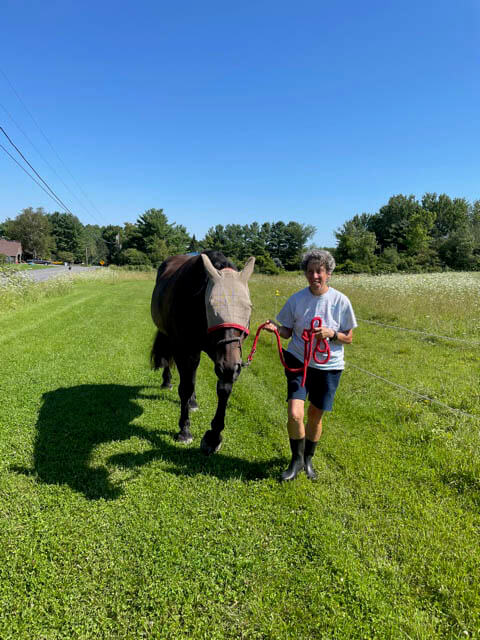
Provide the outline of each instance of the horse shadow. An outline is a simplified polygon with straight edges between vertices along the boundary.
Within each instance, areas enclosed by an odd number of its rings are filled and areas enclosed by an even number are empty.
[[[198,448],[188,448],[173,441],[174,429],[150,430],[132,423],[142,415],[143,410],[137,401],[141,399],[163,400],[170,399],[167,393],[149,395],[143,392],[145,387],[110,384],[100,385],[87,384],[66,388],[61,388],[45,393],[37,422],[37,433],[34,447],[33,470],[12,466],[11,471],[33,476],[41,483],[66,486],[92,500],[104,499],[109,500],[119,498],[124,492],[121,484],[113,482],[109,469],[105,466],[97,466],[92,461],[93,452],[99,445],[128,440],[134,436],[148,442],[152,447],[143,453],[122,453],[110,456],[106,464],[137,471],[143,466],[157,460],[169,463],[167,471],[176,475],[193,476],[199,474],[215,475],[221,479],[238,478],[246,480],[259,480],[270,476],[270,470],[280,463],[280,459],[258,462],[252,462],[218,453],[210,457],[205,457]]]

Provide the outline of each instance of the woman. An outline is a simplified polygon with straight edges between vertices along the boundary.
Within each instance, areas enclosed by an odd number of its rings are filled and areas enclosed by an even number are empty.
[[[281,481],[293,480],[304,468],[309,479],[316,480],[316,473],[312,465],[312,459],[319,439],[322,433],[322,418],[325,411],[331,411],[335,394],[344,366],[344,345],[352,342],[353,330],[357,325],[352,306],[348,298],[328,284],[331,275],[335,267],[335,260],[328,251],[316,250],[305,254],[301,263],[309,286],[294,294],[289,298],[277,316],[278,324],[269,320],[265,326],[265,330],[273,332],[277,328],[282,338],[292,338],[284,354],[287,366],[291,368],[301,368],[303,364],[304,344],[302,333],[304,329],[310,330],[312,319],[317,316],[321,317],[323,325],[312,330],[317,338],[329,339],[331,357],[326,364],[318,364],[312,359],[308,367],[305,387],[301,386],[303,372],[293,373],[286,370],[287,384],[288,416],[287,427],[292,455],[289,467],[281,475]],[[304,424],[304,404],[308,396],[309,403],[306,428]],[[324,359],[321,353],[319,359]]]

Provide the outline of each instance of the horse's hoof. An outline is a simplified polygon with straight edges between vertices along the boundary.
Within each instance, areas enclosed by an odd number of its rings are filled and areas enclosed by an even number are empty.
[[[197,411],[199,408],[198,404],[195,402],[196,403],[189,404],[189,410],[192,411]]]
[[[161,389],[171,390],[173,387],[173,385],[171,383],[161,384]]]
[[[181,444],[189,444],[193,441],[193,437],[189,434],[187,435],[180,433],[179,433],[175,435],[175,440]]]
[[[223,443],[221,438],[217,443],[208,443],[209,438],[209,434],[213,433],[211,431],[207,431],[203,437],[201,441],[200,448],[203,454],[207,456],[211,455],[217,452],[221,449]]]

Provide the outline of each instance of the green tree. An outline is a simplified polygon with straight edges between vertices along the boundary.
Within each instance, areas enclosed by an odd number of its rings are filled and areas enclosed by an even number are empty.
[[[448,238],[449,234],[466,225],[469,220],[469,203],[463,198],[458,198],[452,199],[446,194],[426,193],[422,199],[422,207],[424,210],[432,213],[434,222],[431,232],[434,238]]]
[[[71,263],[75,262],[75,256],[72,252],[64,251],[56,251],[56,257],[58,261]]]
[[[51,227],[47,216],[42,208],[33,209],[31,206],[22,210],[22,212],[13,220],[8,219],[4,225],[6,236],[13,240],[21,242],[24,254],[36,258],[48,259],[55,248],[55,243],[51,233]]]
[[[205,248],[209,250],[215,250],[223,252],[224,254],[228,256],[228,251],[229,245],[226,231],[223,225],[219,224],[214,227],[209,228],[202,242]]]
[[[134,248],[140,251],[145,252],[146,248],[145,240],[137,224],[133,223],[125,222],[124,224],[122,236],[123,238],[123,248]]]
[[[65,252],[73,254],[78,262],[82,260],[82,249],[81,242],[83,226],[77,217],[70,213],[65,213],[55,212],[47,215],[50,225],[52,235],[55,241],[56,249],[56,253],[59,258],[58,252]]]
[[[427,264],[432,261],[431,244],[431,238],[430,234],[436,215],[432,212],[424,209],[417,212],[413,212],[408,220],[408,224],[406,229],[405,238],[407,249],[407,254],[416,257],[418,263],[423,264]]]
[[[256,257],[255,267],[255,271],[262,273],[269,274],[278,274],[282,272],[282,270],[275,262],[267,252]]]
[[[109,225],[102,228],[102,239],[105,244],[107,252],[107,263],[112,264],[119,264],[119,256],[122,248],[123,234],[122,228],[117,225]]]
[[[187,248],[187,252],[190,253],[199,253],[203,250],[202,243],[197,240],[195,234],[193,234],[190,242]]]
[[[153,253],[158,250],[159,245],[159,241],[163,240],[166,244],[169,255],[182,254],[186,252],[190,243],[191,239],[184,226],[173,223],[169,223],[167,218],[162,209],[149,209],[139,217],[136,223],[139,232],[143,240],[145,251],[149,256],[153,257]],[[157,265],[159,264],[156,259],[153,264]]]
[[[375,260],[375,251],[377,247],[377,243],[375,233],[369,230],[369,215],[364,213],[360,215],[356,215],[339,229],[335,233],[338,243],[335,253],[336,258],[339,263],[344,263],[348,260],[363,265],[367,265],[371,266]]]
[[[265,256],[266,260],[273,260],[266,248],[266,236],[263,230],[257,222],[254,222],[249,225],[245,225],[243,229],[243,234],[245,242],[245,257],[255,256],[257,260]],[[276,266],[278,270],[278,265],[276,265]]]
[[[102,228],[98,225],[85,225],[83,228],[80,242],[82,255],[89,264],[97,264],[101,261],[108,262],[108,249],[102,234]]]
[[[266,223],[262,226],[262,230],[265,235],[265,239],[266,249],[273,259],[278,259],[285,269],[290,270],[299,269],[302,255],[308,241],[314,234],[316,229],[310,225],[303,225],[297,222],[291,221],[286,224],[281,221],[272,224]]]
[[[465,224],[449,234],[448,238],[443,242],[439,250],[440,256],[443,262],[452,269],[465,270],[475,268],[478,264],[474,255],[475,244],[474,235],[473,236],[471,225]]]
[[[151,264],[149,257],[145,253],[138,250],[134,248],[128,248],[121,251],[119,258],[120,258],[120,263],[126,265],[133,265],[142,266]]]
[[[159,266],[170,254],[168,247],[165,240],[157,237],[152,242],[149,249],[149,255],[152,265]]]
[[[415,226],[422,218],[423,211],[421,205],[416,199],[414,195],[407,196],[400,194],[391,197],[386,205],[380,208],[379,212],[369,217],[368,222],[368,226],[369,230],[375,233],[376,239],[380,249],[382,250],[386,247],[395,246],[399,252],[406,252],[410,249],[412,223]],[[430,224],[431,216],[425,216],[425,221],[426,225]]]
[[[480,259],[480,200],[478,200],[473,203],[471,210],[471,217],[472,233],[474,240],[474,254],[478,257],[477,260]]]

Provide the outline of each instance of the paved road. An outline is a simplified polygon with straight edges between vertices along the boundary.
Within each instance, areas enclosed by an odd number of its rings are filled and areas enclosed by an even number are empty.
[[[84,273],[84,272],[101,268],[96,266],[90,267],[85,267],[73,265],[71,270],[63,266],[53,267],[42,269],[27,271],[28,276],[38,282],[46,281],[46,280],[60,276],[69,276],[76,273]]]

